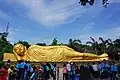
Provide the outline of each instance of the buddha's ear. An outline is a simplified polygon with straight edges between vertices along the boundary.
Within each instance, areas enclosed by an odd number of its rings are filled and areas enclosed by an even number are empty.
[[[27,48],[28,47],[24,46],[26,52],[27,49]]]
[[[25,51],[24,53],[26,56],[27,51],[27,47],[25,45],[24,47]]]

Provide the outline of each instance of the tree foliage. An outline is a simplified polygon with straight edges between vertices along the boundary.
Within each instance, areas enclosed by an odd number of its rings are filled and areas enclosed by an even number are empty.
[[[79,3],[80,4],[83,6],[86,6],[88,4],[91,6],[93,6],[96,0],[80,0]],[[108,3],[109,5],[108,0],[100,0],[103,2],[101,2],[103,6],[103,7],[107,7]]]
[[[72,40],[74,39],[69,39],[68,46],[73,49],[80,52],[84,52],[83,45],[81,44],[81,40],[77,39]]]
[[[52,46],[56,46],[58,43],[58,42],[57,38],[54,38],[51,44]]]
[[[36,45],[42,46],[46,46],[46,43],[37,43]]]
[[[107,53],[110,57],[112,59],[118,59],[118,51],[120,54],[120,38],[117,39],[113,41],[110,39],[106,39],[106,40],[101,37],[97,38],[100,40],[98,41],[92,37],[90,37],[90,41],[86,42],[86,44],[82,44],[81,40],[79,39],[69,39],[68,44],[60,43],[59,45],[57,38],[54,38],[50,46],[60,46],[62,45],[67,46],[75,50],[76,51],[80,52],[91,53],[101,55],[99,54]],[[8,40],[7,42],[7,36],[2,35],[0,38],[0,55],[2,56],[3,54],[7,52],[8,53],[13,53],[13,46]],[[30,47],[30,44],[26,41],[18,41],[18,42],[14,44],[14,45],[19,43],[22,44],[28,48]],[[48,45],[45,43],[37,43],[36,45],[44,46]]]
[[[7,40],[7,36],[2,34],[0,36],[0,60],[2,60],[2,57],[4,53],[13,53],[13,45],[8,41]]]

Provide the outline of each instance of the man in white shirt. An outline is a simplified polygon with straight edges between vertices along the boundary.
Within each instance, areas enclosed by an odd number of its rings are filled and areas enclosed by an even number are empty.
[[[94,63],[92,66],[94,71],[98,71],[98,65]]]
[[[67,70],[70,71],[71,71],[71,64],[69,62],[67,65]]]
[[[99,72],[97,63],[96,65],[94,62],[92,66],[94,71],[93,73],[93,77],[98,78],[99,76]]]
[[[71,80],[71,63],[69,61],[67,65],[68,76],[68,80]]]

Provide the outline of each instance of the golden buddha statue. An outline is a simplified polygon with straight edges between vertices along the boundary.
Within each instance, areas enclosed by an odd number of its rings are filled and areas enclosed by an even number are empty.
[[[67,61],[74,62],[81,62],[96,61],[101,61],[105,59],[106,60],[108,60],[108,56],[107,54],[99,55],[101,56],[89,53],[83,53],[77,52],[70,48],[66,46],[42,46],[34,45],[30,46],[27,50],[26,47],[21,44],[16,44],[14,47],[13,51],[17,59],[18,60],[22,59],[31,61],[36,62],[69,62]]]

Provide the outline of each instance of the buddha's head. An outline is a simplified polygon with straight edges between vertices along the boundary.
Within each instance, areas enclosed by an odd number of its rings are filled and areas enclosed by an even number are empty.
[[[13,49],[14,52],[18,54],[17,55],[21,56],[21,57],[25,55],[26,49],[27,48],[23,45],[21,44],[16,44]]]

